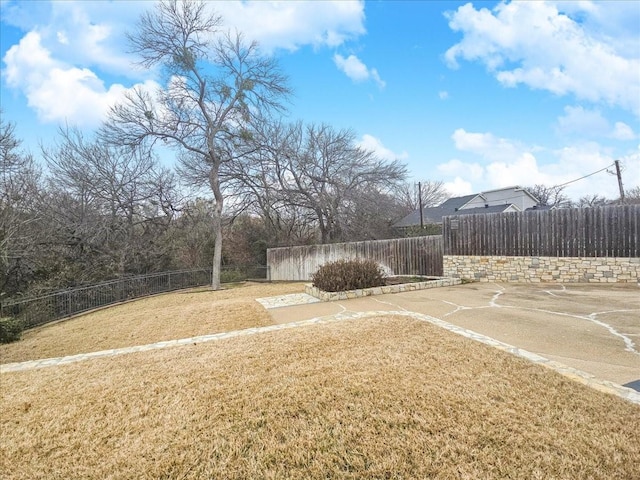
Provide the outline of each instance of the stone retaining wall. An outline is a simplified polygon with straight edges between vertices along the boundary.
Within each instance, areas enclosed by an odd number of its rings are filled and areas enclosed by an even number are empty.
[[[343,300],[390,293],[395,293],[447,286],[457,285],[461,283],[461,278],[437,278],[421,282],[417,282],[393,285],[353,290],[337,292],[328,292],[320,289],[310,284],[305,285],[305,293],[313,296],[323,301],[328,301]]]
[[[598,258],[576,257],[518,257],[496,256],[450,256],[444,255],[444,273],[445,277],[462,278],[485,282],[495,281],[504,282],[518,282],[531,283],[546,282],[567,283],[571,282],[592,283],[635,283],[640,281],[640,258]]]

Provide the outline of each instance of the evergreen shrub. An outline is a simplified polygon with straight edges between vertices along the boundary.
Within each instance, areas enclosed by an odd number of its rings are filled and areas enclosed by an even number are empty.
[[[247,278],[246,274],[237,269],[233,269],[229,270],[222,270],[220,274],[220,283],[232,283],[245,281]]]
[[[366,288],[381,286],[385,284],[385,274],[379,264],[371,260],[340,260],[328,263],[320,267],[316,273],[312,275],[313,286],[325,291],[333,292]]]
[[[24,327],[22,322],[16,319],[8,317],[9,318],[0,318],[0,343],[10,343],[19,340],[23,331]]]

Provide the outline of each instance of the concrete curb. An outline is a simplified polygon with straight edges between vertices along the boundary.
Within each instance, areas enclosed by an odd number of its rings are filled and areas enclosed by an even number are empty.
[[[432,277],[424,281],[360,289],[335,292],[328,292],[320,289],[310,284],[305,284],[305,293],[315,297],[323,301],[336,301],[392,293],[397,293],[449,286],[457,285],[462,283],[461,278],[439,277]]]

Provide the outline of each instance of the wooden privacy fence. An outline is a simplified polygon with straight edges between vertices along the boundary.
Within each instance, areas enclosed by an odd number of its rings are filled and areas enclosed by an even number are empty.
[[[524,256],[547,257],[640,257],[640,205],[627,205],[593,208],[582,208],[484,214],[452,216],[443,218],[443,246],[445,255],[468,256]]]
[[[271,280],[308,281],[318,268],[328,262],[344,259],[371,259],[385,266],[395,275],[417,275],[442,276],[443,267],[442,236],[424,236],[420,237],[330,244],[275,248],[267,249],[267,262]]]

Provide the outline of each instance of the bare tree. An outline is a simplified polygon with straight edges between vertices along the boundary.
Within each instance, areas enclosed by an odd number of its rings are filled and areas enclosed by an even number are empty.
[[[226,174],[236,182],[238,192],[242,191],[261,209],[261,213],[273,222],[280,219],[280,213],[286,209],[294,209],[304,216],[307,226],[311,220],[320,232],[320,239],[323,243],[344,240],[354,233],[355,211],[363,212],[362,199],[371,197],[373,193],[388,193],[406,177],[406,166],[398,161],[390,162],[379,159],[371,152],[356,146],[354,132],[350,130],[335,130],[327,125],[304,125],[300,122],[292,125],[272,124],[252,133],[252,151],[244,154],[244,161],[236,163]]]
[[[159,166],[149,150],[142,144],[135,148],[121,147],[86,138],[78,129],[60,128],[59,140],[55,147],[41,149],[50,173],[49,203],[48,210],[59,226],[52,234],[52,239],[56,239],[58,247],[64,245],[73,252],[70,263],[82,264],[93,259],[104,265],[102,273],[94,274],[86,267],[80,274],[94,280],[101,276],[120,275],[148,270],[161,261],[162,252],[155,251],[152,237],[160,235],[166,229],[173,216],[176,201],[174,174],[166,169]]]
[[[539,205],[561,208],[559,207],[570,207],[572,203],[568,196],[564,192],[564,187],[548,187],[541,184],[537,184],[530,187],[525,187],[526,190],[539,200]]]
[[[634,187],[627,190],[625,194],[625,203],[630,204],[640,204],[640,185]]]
[[[225,165],[221,174],[225,178],[231,194],[236,199],[234,217],[245,212],[262,217],[269,236],[271,246],[276,246],[313,243],[317,233],[316,215],[304,205],[291,201],[290,192],[284,188],[280,180],[286,174],[283,169],[288,160],[302,151],[302,125],[287,125],[280,122],[263,122],[251,133],[239,147],[243,161]]]
[[[596,194],[592,194],[590,195],[586,195],[580,198],[577,203],[577,207],[586,208],[598,207],[607,205],[610,201],[604,197],[600,195]]]
[[[126,102],[111,109],[109,119],[102,129],[102,137],[117,144],[132,146],[138,145],[148,139],[159,139],[180,151],[180,173],[186,181],[195,186],[207,186],[213,194],[214,202],[212,228],[215,239],[213,262],[212,289],[220,289],[220,271],[222,256],[222,216],[225,198],[220,175],[221,165],[239,160],[231,154],[234,143],[247,136],[250,123],[260,122],[260,117],[283,109],[283,102],[290,93],[287,80],[274,59],[261,56],[256,43],[247,44],[240,33],[219,33],[220,16],[208,14],[205,2],[169,0],[158,3],[153,11],[143,14],[134,33],[128,36],[134,52],[141,56],[141,65],[147,67],[162,66],[167,76],[167,88],[152,95],[139,88],[127,95]]]
[[[210,263],[214,247],[214,240],[211,228],[211,201],[203,198],[197,198],[186,201],[181,207],[168,232],[163,241],[166,242],[172,258],[178,268],[206,268]]]
[[[442,181],[423,180],[418,182],[404,182],[398,186],[396,193],[399,200],[408,213],[419,209],[421,204],[423,208],[438,206],[451,196],[446,190]],[[420,202],[420,193],[422,198],[422,202]]]
[[[396,232],[393,227],[393,223],[406,214],[406,210],[393,192],[388,189],[368,188],[360,191],[357,195],[352,197],[352,201],[348,203],[344,214],[348,219],[345,225],[343,233],[345,241],[375,240],[396,237]]]
[[[15,124],[6,121],[0,109],[0,291],[4,293],[15,293],[23,289],[24,283],[21,279],[28,275],[25,270],[31,270],[30,261],[37,251],[33,229],[40,216],[38,205],[38,194],[40,179],[40,173],[31,155],[20,150],[21,141],[15,136]]]

